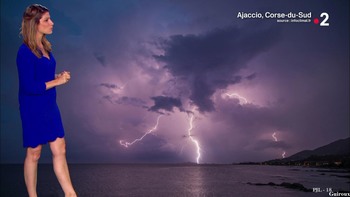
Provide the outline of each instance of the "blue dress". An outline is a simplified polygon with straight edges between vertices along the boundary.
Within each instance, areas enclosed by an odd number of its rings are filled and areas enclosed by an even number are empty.
[[[19,93],[18,95],[20,112],[22,124],[23,138],[23,147],[30,147],[34,148],[41,144],[45,144],[56,139],[57,137],[61,138],[64,137],[64,130],[59,109],[56,102],[56,87],[46,90],[45,82],[55,79],[55,72],[56,62],[52,54],[50,52],[49,55],[50,59],[43,57],[39,58],[34,55],[28,46],[22,44],[19,49],[17,55],[17,65],[19,80]]]

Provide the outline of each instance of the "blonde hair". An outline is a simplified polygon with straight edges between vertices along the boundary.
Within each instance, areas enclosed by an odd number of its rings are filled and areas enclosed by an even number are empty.
[[[23,41],[39,59],[43,56],[37,45],[36,40],[37,27],[44,13],[49,12],[48,8],[39,4],[33,4],[29,6],[28,6],[23,14],[21,29],[20,33],[23,37]],[[46,34],[44,34],[41,41],[45,50],[49,52],[51,52],[52,51],[51,44],[47,39],[45,35]]]

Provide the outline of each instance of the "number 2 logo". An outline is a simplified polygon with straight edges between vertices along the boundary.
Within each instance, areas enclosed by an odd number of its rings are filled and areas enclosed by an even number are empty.
[[[328,13],[324,12],[322,13],[321,13],[320,17],[323,18],[324,16],[324,18],[320,24],[320,26],[329,26],[329,23],[327,22],[329,18],[329,17]]]

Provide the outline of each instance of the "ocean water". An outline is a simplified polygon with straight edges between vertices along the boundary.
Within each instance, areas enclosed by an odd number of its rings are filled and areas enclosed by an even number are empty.
[[[208,196],[219,197],[232,196],[243,197],[248,196],[271,197],[275,196],[284,197],[289,197],[330,196],[326,190],[332,189],[334,192],[339,191],[350,191],[349,171],[341,170],[298,167],[274,166],[244,165],[197,165],[175,164],[70,164],[69,167],[73,184],[77,192],[79,197],[116,197],[120,196],[161,197],[204,197]],[[1,197],[18,197],[27,196],[23,176],[23,169],[22,165],[1,165]],[[63,197],[64,195],[53,172],[52,165],[48,164],[40,164],[38,174],[38,193],[39,197]],[[274,185],[255,185],[256,183],[267,184],[270,182],[280,184],[284,182],[289,183],[300,183],[306,188],[310,189],[317,188],[318,192],[306,192],[294,189]]]

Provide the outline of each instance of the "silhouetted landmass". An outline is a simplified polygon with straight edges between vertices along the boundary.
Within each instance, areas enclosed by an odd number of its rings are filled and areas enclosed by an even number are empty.
[[[297,153],[289,157],[283,159],[279,159],[271,160],[263,162],[255,163],[256,162],[251,162],[239,163],[242,165],[290,165],[302,166],[321,167],[349,168],[350,168],[350,137],[345,139],[341,139],[324,146],[317,148],[313,150],[305,150]]]
[[[314,190],[305,187],[305,186],[299,183],[292,183],[284,182],[280,184],[275,184],[277,183],[270,182],[266,184],[262,183],[252,183],[248,182],[247,184],[251,185],[262,186],[275,186],[284,187],[286,188],[298,190],[306,192],[311,192]]]
[[[350,155],[326,155],[322,156],[312,155],[311,156],[305,159],[297,160],[287,160],[281,159],[273,160],[262,162],[262,164],[267,165],[293,165],[300,166],[321,167],[325,167],[346,168],[350,168]]]
[[[292,161],[303,160],[308,158],[312,156],[317,156],[336,155],[349,155],[350,153],[350,138],[346,138],[348,139],[344,139],[338,140],[329,144],[318,148],[313,150],[308,150],[302,151],[291,156],[287,158],[285,158],[285,160]]]

